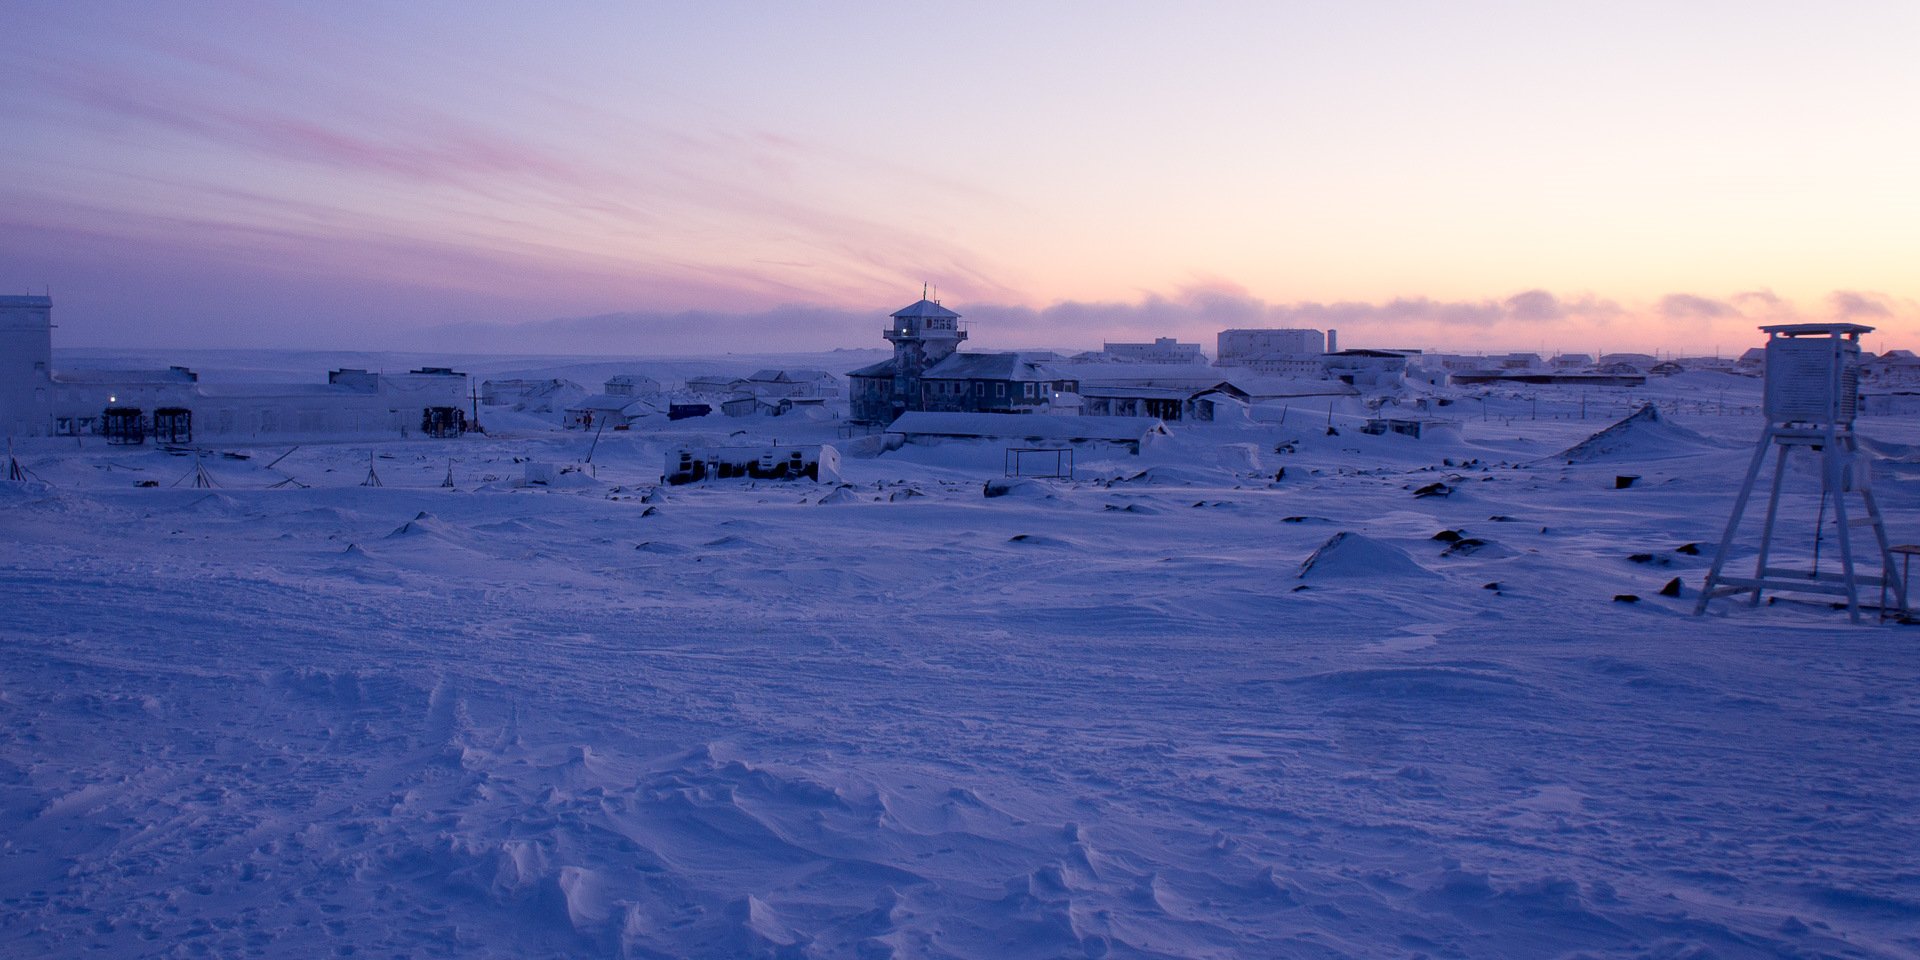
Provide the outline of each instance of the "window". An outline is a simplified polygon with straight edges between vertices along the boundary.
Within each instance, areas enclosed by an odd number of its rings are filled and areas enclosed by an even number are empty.
[[[1036,396],[1035,387],[1036,385],[1032,383],[1028,383],[1024,385],[1024,395],[1028,398],[1033,398]]]
[[[1007,385],[1004,383],[996,384],[996,396],[1002,398],[1006,397]]]

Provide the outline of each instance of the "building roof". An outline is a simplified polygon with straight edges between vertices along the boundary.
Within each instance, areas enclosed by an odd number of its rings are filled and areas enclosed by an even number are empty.
[[[889,378],[894,375],[896,361],[892,358],[847,372],[848,377],[884,377]]]
[[[1137,442],[1149,433],[1166,431],[1162,420],[1149,417],[1102,417],[1032,414],[905,412],[888,426],[886,432],[894,434],[989,439],[1026,439],[1040,441],[1101,440],[1116,442]]]
[[[922,379],[977,379],[1019,381],[1034,381],[1072,379],[1071,375],[1047,365],[1045,361],[1055,359],[1053,354],[1040,355],[1017,353],[954,353],[935,364],[923,373]]]
[[[331,383],[294,383],[270,382],[266,383],[215,383],[198,385],[196,392],[198,396],[208,399],[248,399],[259,400],[311,396],[368,396],[366,393]]]
[[[1084,398],[1154,399],[1175,400],[1186,400],[1196,395],[1195,391],[1183,388],[1167,387],[1111,385],[1083,385],[1078,394]]]
[[[942,306],[928,299],[921,299],[915,303],[891,314],[895,318],[949,318],[958,319],[961,315]]]
[[[1758,327],[1761,331],[1771,334],[1789,336],[1827,334],[1862,334],[1872,332],[1875,327],[1851,323],[1838,322],[1834,323],[1803,323],[1768,325]]]
[[[596,394],[566,405],[565,412],[586,411],[601,413],[618,412],[630,418],[636,418],[657,413],[660,408],[651,401],[623,395]]]
[[[68,384],[137,385],[195,383],[198,378],[194,372],[184,367],[175,366],[164,370],[60,370],[55,372],[52,378],[55,382]]]
[[[746,379],[754,382],[777,383],[802,383],[833,379],[833,375],[827,371],[806,369],[787,370],[783,369],[761,369]]]

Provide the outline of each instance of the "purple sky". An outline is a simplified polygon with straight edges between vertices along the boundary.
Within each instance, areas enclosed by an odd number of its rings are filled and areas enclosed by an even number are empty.
[[[693,352],[879,345],[880,319],[931,283],[975,325],[976,346],[1082,346],[1168,334],[1207,344],[1226,325],[1337,326],[1345,343],[1461,349],[1742,349],[1763,321],[1848,318],[1883,328],[1868,344],[1920,346],[1920,191],[1911,187],[1920,8],[1910,3],[1521,5],[1301,4],[632,5],[436,3],[322,5],[87,3],[0,12],[0,106],[10,145],[0,155],[0,290],[54,293],[62,346],[434,347],[451,338],[489,349]]]

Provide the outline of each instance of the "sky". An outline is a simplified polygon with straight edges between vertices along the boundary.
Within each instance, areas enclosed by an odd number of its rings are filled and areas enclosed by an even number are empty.
[[[1920,348],[1920,108],[1920,3],[1878,3],[814,3],[101,3],[0,5],[0,292],[52,292],[60,346],[685,352],[878,347],[885,315],[931,290],[972,323],[972,348],[1071,347],[1168,335],[1207,345],[1227,326],[1337,327],[1343,345],[1461,350],[1737,352],[1760,342],[1760,323],[1845,320],[1877,326],[1867,346]]]

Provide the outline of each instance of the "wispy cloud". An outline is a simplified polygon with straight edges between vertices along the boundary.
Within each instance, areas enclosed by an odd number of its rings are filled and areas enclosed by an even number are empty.
[[[1862,293],[1857,291],[1836,291],[1828,296],[1828,302],[1836,319],[1847,321],[1876,318],[1890,318],[1895,315],[1889,304],[1889,298],[1879,294]]]
[[[1740,311],[1727,302],[1688,293],[1678,293],[1665,296],[1658,303],[1659,314],[1666,319],[1679,321],[1720,319],[1740,316]]]

